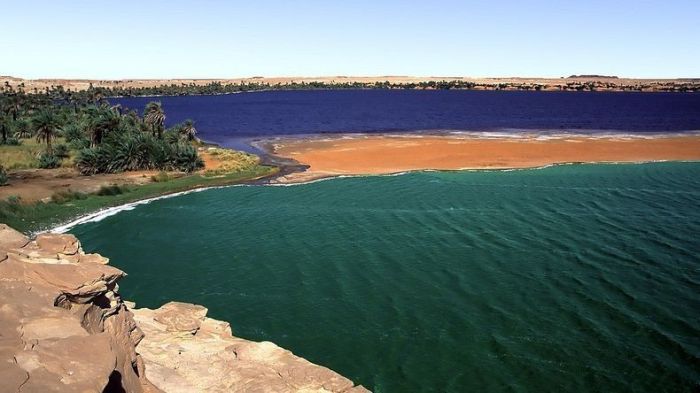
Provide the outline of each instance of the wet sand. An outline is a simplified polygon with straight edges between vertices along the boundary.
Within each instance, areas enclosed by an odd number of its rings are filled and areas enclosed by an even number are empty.
[[[659,136],[650,138],[619,136],[573,136],[508,138],[487,138],[456,136],[413,135],[402,136],[315,137],[298,139],[280,139],[268,142],[273,154],[286,158],[290,158],[309,166],[308,171],[286,175],[276,180],[282,183],[302,182],[328,177],[343,175],[387,174],[421,170],[499,169],[528,168],[567,163],[636,162],[686,160],[691,161],[700,160],[700,135],[682,136]]]

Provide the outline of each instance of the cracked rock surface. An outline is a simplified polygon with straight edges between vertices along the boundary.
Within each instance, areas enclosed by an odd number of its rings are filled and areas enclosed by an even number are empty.
[[[34,241],[5,225],[0,223],[0,392],[337,392],[364,392],[368,391],[327,368],[313,364],[269,342],[253,342],[233,336],[229,324],[206,317],[206,308],[191,304],[171,302],[155,310],[145,309],[130,310],[134,306],[120,298],[117,283],[126,273],[107,264],[109,260],[97,254],[85,254],[75,236],[63,234],[40,234]]]
[[[159,392],[145,377],[143,362],[134,350],[143,335],[117,293],[117,281],[125,275],[122,271],[107,265],[107,259],[95,254],[85,254],[73,235],[41,234],[33,241],[4,224],[0,224],[0,392],[108,392],[112,391]]]

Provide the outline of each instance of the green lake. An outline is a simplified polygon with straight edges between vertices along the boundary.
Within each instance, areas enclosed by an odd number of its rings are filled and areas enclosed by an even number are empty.
[[[235,336],[273,342],[378,392],[688,392],[700,389],[700,163],[657,163],[630,165],[566,165],[534,170],[500,171],[423,172],[402,175],[335,179],[294,186],[238,186],[208,190],[155,201],[72,229],[87,251],[98,251],[130,275],[120,283],[121,294],[141,307],[155,307],[172,300],[202,304],[210,309],[209,316],[231,322]]]

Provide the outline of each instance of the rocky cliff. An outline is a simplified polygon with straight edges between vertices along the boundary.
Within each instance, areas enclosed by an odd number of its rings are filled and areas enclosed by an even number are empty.
[[[107,264],[108,260],[97,254],[85,254],[73,235],[43,234],[32,240],[0,223],[0,392],[345,392],[362,392],[366,390],[329,369],[313,364],[269,342],[254,342],[234,337],[228,323],[207,318],[205,307],[181,303],[169,303],[156,310],[136,309],[119,296],[117,283],[126,273]]]

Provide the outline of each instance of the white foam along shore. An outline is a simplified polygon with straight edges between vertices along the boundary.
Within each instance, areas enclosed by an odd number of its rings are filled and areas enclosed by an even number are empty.
[[[65,233],[79,225],[92,222],[99,222],[106,218],[117,214],[124,211],[129,211],[134,209],[138,206],[147,204],[156,201],[209,190],[233,187],[258,186],[288,186],[308,184],[328,180],[340,178],[375,176],[394,176],[408,173],[410,172],[402,172],[402,173],[379,175],[339,175],[306,181],[307,182],[285,183],[275,183],[251,185],[249,184],[235,184],[220,186],[204,187],[153,197],[124,204],[101,209],[97,211],[84,215],[70,221],[48,229],[35,232],[33,235],[44,233]]]
[[[535,167],[519,168],[463,168],[452,170],[423,169],[381,174],[331,174],[327,176],[305,181],[259,184],[254,185],[246,184],[237,184],[209,187],[205,187],[158,196],[103,209],[80,217],[47,230],[39,231],[33,234],[46,233],[65,233],[76,226],[91,222],[97,222],[121,212],[131,210],[140,205],[144,205],[154,201],[215,189],[234,187],[252,187],[256,186],[283,187],[300,186],[337,179],[359,178],[370,177],[389,177],[400,176],[420,172],[452,172],[456,171],[473,172],[504,172],[548,169],[552,167],[582,164],[586,165],[627,164],[633,165],[669,162],[669,160],[646,160],[633,162],[621,161],[611,161],[589,162],[582,163],[578,162],[555,163]],[[675,162],[697,162],[695,161],[681,160]]]
[[[388,173],[366,174],[320,174],[320,177],[298,181],[294,180],[273,182],[265,184],[260,184],[256,186],[283,187],[289,187],[305,185],[339,179],[365,178],[368,177],[389,177],[400,176],[415,173],[446,172],[506,172],[523,171],[542,170],[560,166],[583,165],[636,165],[662,163],[671,162],[694,163],[699,161],[689,160],[642,160],[638,161],[601,161],[579,162],[575,161],[569,162],[559,162],[530,167],[506,167],[500,168],[486,167],[482,168],[466,167],[454,169],[423,169],[407,170]]]
[[[672,131],[655,131],[633,132],[618,130],[587,130],[583,133],[581,130],[549,129],[504,129],[485,131],[442,129],[434,129],[430,130],[419,130],[403,132],[350,132],[285,135],[272,136],[257,138],[250,141],[251,146],[270,153],[265,147],[266,144],[271,144],[309,140],[330,142],[335,140],[362,139],[377,137],[406,138],[445,137],[474,139],[539,140],[572,139],[586,138],[591,139],[652,139],[678,137],[700,136],[700,130]]]
[[[123,211],[133,210],[137,206],[147,204],[155,201],[203,191],[211,189],[238,186],[243,186],[239,184],[234,184],[234,185],[207,187],[198,188],[149,198],[125,204],[102,209],[79,217],[71,221],[52,228],[47,230],[36,232],[39,233],[63,233],[67,232],[75,226],[91,222],[97,222]]]
[[[491,139],[528,139],[532,140],[582,138],[601,139],[605,138],[616,139],[649,139],[671,137],[694,136],[700,136],[700,130],[693,130],[682,132],[655,132],[633,133],[618,131],[609,131],[601,130],[588,133],[577,133],[558,130],[521,130],[482,131],[432,130],[398,133],[349,133],[327,134],[312,134],[281,136],[259,139],[250,141],[251,145],[266,152],[263,144],[303,139],[350,139],[383,136],[394,137],[417,138],[432,136],[448,136],[462,138]],[[133,210],[136,206],[149,203],[154,201],[212,189],[228,187],[247,186],[243,184],[199,188],[145,199],[117,206],[106,208],[77,218],[67,223],[39,232],[64,233],[78,225],[90,222],[97,222],[123,211]],[[420,170],[381,174],[334,174],[304,181],[280,182],[267,183],[266,186],[291,186],[309,184],[333,179],[376,176],[396,176],[414,172],[427,172],[436,170],[424,169]],[[523,168],[460,168],[455,170],[466,171],[507,171],[542,169],[560,165],[579,164],[578,163],[554,163],[537,167]],[[665,160],[650,160],[635,162],[586,162],[586,164],[640,164],[667,161]]]

